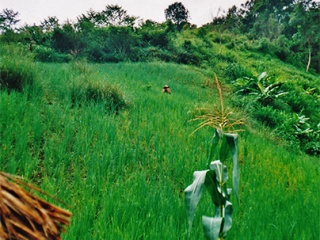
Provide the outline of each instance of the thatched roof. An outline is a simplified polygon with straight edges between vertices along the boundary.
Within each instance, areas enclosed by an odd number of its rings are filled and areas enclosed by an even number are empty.
[[[24,182],[19,178],[0,171],[0,239],[3,240],[11,239],[24,240],[46,240],[50,239],[54,240],[61,239],[61,233],[66,230],[66,226],[70,224],[71,212],[58,207],[51,204],[30,193],[20,186],[21,185],[37,191],[43,193],[41,190]]]

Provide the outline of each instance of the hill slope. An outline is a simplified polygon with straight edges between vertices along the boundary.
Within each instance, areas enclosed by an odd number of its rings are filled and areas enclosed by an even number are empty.
[[[67,239],[187,239],[187,221],[184,206],[183,189],[191,183],[193,171],[205,169],[213,129],[203,129],[191,135],[198,123],[190,121],[195,106],[214,105],[216,98],[211,70],[166,63],[127,63],[94,65],[83,62],[75,62],[68,64],[31,64],[28,69],[34,72],[34,83],[36,87],[20,92],[2,90],[0,94],[1,108],[0,124],[1,128],[1,170],[26,177],[43,189],[67,203],[67,207],[73,212],[72,224],[63,238]],[[276,139],[275,134],[262,127],[255,129],[250,123],[245,131],[240,136],[240,161],[241,165],[240,204],[232,197],[234,205],[233,226],[229,233],[230,239],[316,239],[319,235],[319,183],[320,163],[318,158],[283,148],[286,143]],[[112,92],[126,103],[116,111],[101,98],[94,98],[97,94],[94,89],[108,89],[112,85]],[[203,235],[200,223],[201,215],[212,215],[208,195],[198,213],[190,239],[197,239]],[[95,93],[78,98],[73,97],[79,84]],[[172,95],[161,94],[164,83],[171,86]],[[220,78],[227,83],[226,75]],[[245,114],[239,110],[240,115]]]

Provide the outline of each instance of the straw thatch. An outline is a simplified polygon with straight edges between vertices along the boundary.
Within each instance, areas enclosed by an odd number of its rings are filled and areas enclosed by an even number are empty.
[[[61,233],[66,230],[66,226],[70,224],[71,212],[68,211],[53,205],[43,200],[27,191],[19,185],[24,185],[24,186],[42,193],[44,193],[39,189],[26,183],[17,177],[6,173],[0,172],[0,240],[14,239],[19,240],[46,240],[50,239],[54,240],[61,239]]]

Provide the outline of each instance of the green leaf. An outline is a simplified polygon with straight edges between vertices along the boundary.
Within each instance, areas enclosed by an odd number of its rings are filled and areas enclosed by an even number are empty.
[[[268,76],[266,72],[262,72],[258,77],[257,80],[260,81],[262,80]]]
[[[223,184],[228,180],[227,166],[226,168],[226,166],[222,164],[220,160],[217,160],[210,163],[210,169],[214,171],[215,171],[216,175],[216,180],[217,178],[218,183]]]
[[[215,128],[215,132],[212,139],[211,149],[208,161],[208,167],[209,165],[212,160],[213,159],[217,158],[219,156],[218,151],[220,141],[222,137],[221,132],[216,129]]]
[[[231,202],[227,201],[226,202],[226,203],[224,211],[223,226],[222,231],[219,236],[225,238],[227,233],[230,229],[232,226],[232,211],[233,211]]]
[[[192,184],[190,185],[184,190],[185,194],[185,204],[187,213],[189,228],[189,234],[191,229],[193,221],[197,206],[202,194],[204,186],[204,183],[208,170],[203,170],[205,171],[195,171],[194,174],[194,180]]]
[[[233,190],[239,202],[239,189],[240,175],[240,171],[238,161],[238,135],[236,134],[231,134],[225,133],[226,138],[229,145],[233,161],[233,170],[232,174]]]
[[[268,76],[266,72],[262,72],[264,73],[261,73],[257,79],[258,81],[257,80],[257,85],[259,88],[262,94],[263,93],[265,92],[265,88],[262,83],[263,80]]]
[[[225,133],[224,136],[222,138],[222,142],[220,150],[220,154],[219,156],[222,163],[224,163],[227,158],[228,158],[230,150],[228,145],[227,140],[225,136]]]
[[[205,179],[205,184],[206,188],[210,195],[215,206],[219,206],[224,205],[228,196],[227,193],[227,191],[224,186],[222,189],[221,189],[217,179],[217,175],[215,171],[213,170],[211,170],[207,172]]]
[[[203,227],[206,238],[206,239],[211,240],[216,240],[220,237],[219,236],[222,220],[224,220],[220,217],[211,217],[203,216],[202,219]]]

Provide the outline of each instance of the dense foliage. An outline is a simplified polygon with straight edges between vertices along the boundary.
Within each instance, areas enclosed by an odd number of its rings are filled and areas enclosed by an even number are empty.
[[[151,20],[141,20],[137,17],[131,16],[121,7],[117,5],[107,5],[105,9],[99,12],[91,9],[78,17],[75,21],[62,23],[55,17],[49,17],[43,20],[40,25],[26,25],[20,28],[14,28],[18,22],[18,13],[5,8],[0,15],[1,42],[20,42],[27,45],[36,52],[39,60],[44,61],[69,61],[71,56],[78,58],[86,58],[91,61],[98,62],[116,62],[128,60],[133,61],[148,61],[153,59],[198,65],[206,61],[208,56],[188,41],[176,44],[176,39],[180,37],[179,31],[194,29],[192,33],[196,35],[193,40],[208,42],[208,35],[215,33],[221,34],[227,32],[243,36],[243,42],[259,42],[261,47],[257,50],[278,58],[282,61],[290,63],[298,67],[302,67],[313,72],[320,73],[320,61],[319,50],[320,34],[318,30],[320,13],[318,4],[312,0],[295,1],[291,0],[275,1],[263,0],[259,1],[249,0],[239,8],[234,6],[221,16],[214,18],[212,22],[199,28],[189,23],[190,15],[188,10],[179,2],[170,5],[164,11],[167,21],[162,23],[157,23]]]

